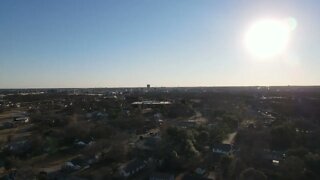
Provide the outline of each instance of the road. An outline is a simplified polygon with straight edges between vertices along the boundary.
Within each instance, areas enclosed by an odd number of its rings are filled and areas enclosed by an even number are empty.
[[[236,132],[230,133],[227,138],[222,142],[225,144],[233,144],[234,142],[235,136],[236,138],[237,130]]]

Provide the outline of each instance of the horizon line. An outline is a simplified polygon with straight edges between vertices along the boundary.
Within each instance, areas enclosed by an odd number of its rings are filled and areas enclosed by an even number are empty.
[[[320,85],[231,85],[223,86],[217,85],[215,86],[152,86],[149,88],[218,88],[245,87],[320,87]],[[22,89],[20,90],[27,89],[116,89],[135,88],[148,88],[145,86],[112,86],[110,87],[39,87],[13,88],[0,88],[0,90],[17,90]]]

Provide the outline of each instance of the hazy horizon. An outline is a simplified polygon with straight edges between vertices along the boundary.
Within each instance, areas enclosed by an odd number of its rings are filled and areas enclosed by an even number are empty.
[[[59,0],[46,2],[38,0],[24,1],[14,0],[10,1],[5,0],[0,2],[0,89],[21,88],[88,88],[111,87],[144,87],[149,83],[152,87],[247,86],[316,86],[320,85],[319,57],[320,23],[317,19],[320,15],[318,9],[320,2],[315,0],[300,1],[296,0],[272,1],[207,1],[203,0],[171,1],[167,0],[161,1],[136,0],[130,1],[107,1],[97,0],[93,1],[77,0],[65,1]],[[272,19],[271,30],[275,30],[274,35],[261,40],[284,38],[283,42],[272,43],[266,45],[251,38],[261,38],[261,34],[267,32],[264,19]],[[278,28],[276,23],[288,18],[295,27],[281,35],[283,29]],[[258,24],[258,33],[254,32],[246,36],[254,24]],[[247,39],[252,40],[249,45],[249,51],[246,43]],[[279,48],[269,50],[274,46],[279,46]]]
[[[318,87],[316,88],[320,87],[320,85],[270,85],[272,86],[266,85],[238,85],[240,86],[234,85],[231,85],[227,86],[151,86],[151,88],[246,88],[265,87],[271,87],[269,88],[276,87]],[[107,87],[108,86],[104,87],[36,87],[16,88],[0,88],[0,90],[4,90],[17,89],[17,90],[22,89],[20,90],[29,89],[106,89],[129,88],[148,88],[145,86],[125,86],[111,87],[113,86]]]

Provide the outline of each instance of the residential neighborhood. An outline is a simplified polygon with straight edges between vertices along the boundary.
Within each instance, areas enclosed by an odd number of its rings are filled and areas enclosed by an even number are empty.
[[[167,88],[157,89],[149,88],[147,93],[144,89],[105,89],[27,90],[1,90],[0,136],[1,148],[0,154],[1,176],[5,179],[144,179],[156,180],[205,179],[219,180],[240,178],[246,173],[260,174],[265,179],[283,179],[288,170],[296,167],[295,176],[304,177],[319,177],[317,173],[319,143],[318,133],[320,129],[318,123],[320,98],[318,88],[309,87],[298,91],[294,88],[272,87],[266,89],[252,88]]]

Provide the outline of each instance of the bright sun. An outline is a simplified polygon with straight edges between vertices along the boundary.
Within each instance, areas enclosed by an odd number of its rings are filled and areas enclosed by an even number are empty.
[[[255,56],[262,59],[270,58],[283,53],[287,46],[289,39],[291,31],[295,28],[296,24],[295,20],[292,18],[284,20],[269,19],[265,19],[258,21],[251,26],[247,32],[245,36],[245,44],[248,51]]]

